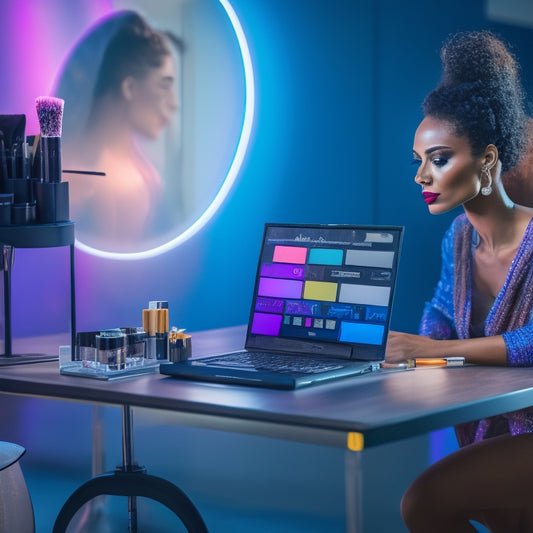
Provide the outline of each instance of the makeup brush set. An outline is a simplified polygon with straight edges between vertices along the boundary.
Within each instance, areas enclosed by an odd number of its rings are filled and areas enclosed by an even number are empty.
[[[36,99],[36,109],[39,121],[40,135],[26,136],[26,116],[22,114],[0,115],[0,226],[43,224],[69,222],[69,183],[62,180],[61,141],[64,100],[55,97],[41,96]]]

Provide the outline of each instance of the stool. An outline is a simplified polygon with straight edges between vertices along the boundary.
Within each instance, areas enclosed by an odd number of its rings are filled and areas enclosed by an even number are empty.
[[[35,529],[35,523],[33,507],[24,477],[18,461],[26,451],[23,447],[16,444],[0,441],[0,533],[34,533]]]

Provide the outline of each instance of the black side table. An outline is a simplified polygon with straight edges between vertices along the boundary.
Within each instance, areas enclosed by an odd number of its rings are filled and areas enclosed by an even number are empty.
[[[4,287],[4,320],[5,342],[4,354],[0,354],[0,365],[42,361],[51,359],[43,354],[13,355],[12,350],[11,311],[11,273],[13,253],[16,248],[37,248],[70,246],[70,296],[71,318],[71,349],[74,349],[76,334],[75,280],[74,255],[74,222],[63,222],[62,223],[12,226],[0,226],[0,245]]]

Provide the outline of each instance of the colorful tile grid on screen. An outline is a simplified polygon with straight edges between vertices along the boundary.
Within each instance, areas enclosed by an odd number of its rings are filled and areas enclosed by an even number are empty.
[[[253,334],[302,338],[312,338],[323,340],[380,345],[384,335],[393,280],[394,250],[360,249],[344,249],[335,247],[274,245],[271,259],[261,263],[251,331]]]

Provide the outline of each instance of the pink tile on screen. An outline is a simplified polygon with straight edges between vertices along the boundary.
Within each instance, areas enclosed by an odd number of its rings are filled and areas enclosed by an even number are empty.
[[[251,331],[254,334],[268,335],[273,336],[277,336],[279,333],[282,317],[281,315],[270,314],[260,313],[255,313],[253,319]]]
[[[309,317],[308,316],[305,320],[305,327],[311,327],[312,323],[312,319]]]
[[[273,260],[275,262],[282,263],[286,263],[305,264],[307,255],[307,248],[303,247],[283,246],[275,246]]]

